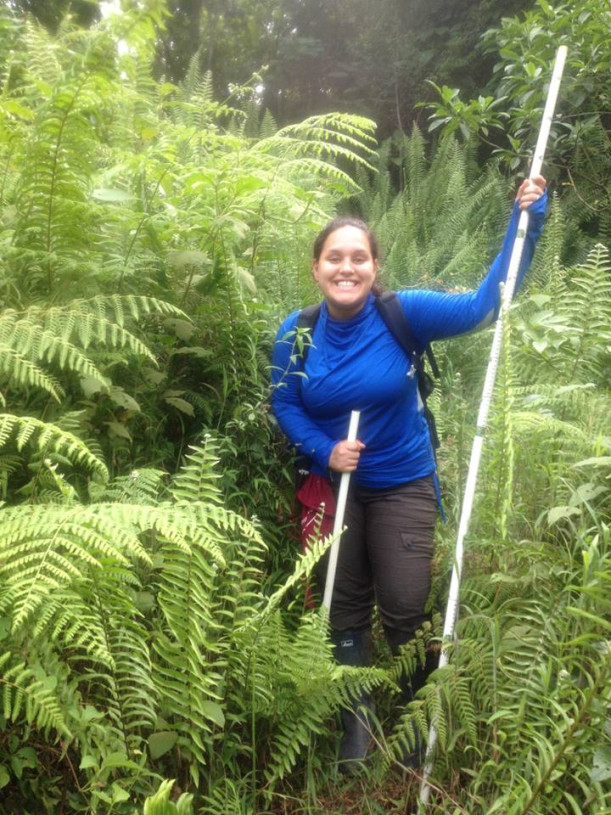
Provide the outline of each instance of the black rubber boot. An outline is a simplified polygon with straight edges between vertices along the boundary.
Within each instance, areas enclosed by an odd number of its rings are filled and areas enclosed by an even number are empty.
[[[425,653],[425,664],[419,662],[414,672],[409,676],[402,676],[400,682],[402,698],[404,705],[414,700],[417,692],[425,684],[428,677],[438,666],[438,654],[427,649]],[[418,731],[414,729],[414,745],[412,750],[404,750],[402,755],[397,757],[399,764],[406,768],[418,769],[422,766],[426,751],[426,747]],[[401,645],[408,643],[412,638],[412,634],[390,629],[384,629],[393,656],[397,657]]]
[[[414,672],[408,677],[402,677],[401,684],[402,695],[405,703],[413,701],[418,690],[425,685],[428,676],[438,667],[438,656],[437,652],[426,649],[425,654],[425,661],[423,665],[419,662]],[[395,629],[385,628],[385,632],[386,638],[392,653],[396,657],[399,653],[400,646],[408,643],[413,637],[412,633],[401,632]]]
[[[339,753],[339,767],[342,772],[353,773],[361,767],[371,749],[372,741],[372,725],[367,712],[373,710],[370,695],[364,693],[353,699],[352,707],[343,709],[341,713],[343,728],[343,733]],[[331,639],[335,646],[335,658],[339,664],[356,667],[368,667],[372,664],[371,635],[369,630],[332,632]]]

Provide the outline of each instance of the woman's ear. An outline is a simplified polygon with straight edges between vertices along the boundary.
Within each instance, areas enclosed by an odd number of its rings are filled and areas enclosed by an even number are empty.
[[[318,264],[316,260],[312,260],[312,275],[314,279],[314,280],[317,284],[319,279],[318,270]]]

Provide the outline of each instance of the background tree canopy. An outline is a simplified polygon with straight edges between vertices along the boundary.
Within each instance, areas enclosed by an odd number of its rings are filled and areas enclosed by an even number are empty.
[[[212,71],[215,91],[219,98],[227,97],[230,85],[244,84],[265,65],[260,100],[280,125],[293,122],[312,114],[336,110],[358,112],[377,121],[381,139],[398,127],[409,128],[418,114],[413,105],[430,95],[424,80],[459,86],[467,96],[480,92],[490,79],[494,58],[480,47],[480,36],[503,17],[531,7],[531,0],[508,0],[502,3],[489,0],[464,0],[449,4],[441,0],[406,2],[399,0],[380,0],[374,4],[365,0],[169,0],[167,7],[169,13],[157,44],[156,74],[176,83],[185,79],[193,54],[198,54],[199,68]],[[67,14],[80,25],[89,25],[100,16],[98,0],[12,0],[11,6],[30,14],[54,31]]]

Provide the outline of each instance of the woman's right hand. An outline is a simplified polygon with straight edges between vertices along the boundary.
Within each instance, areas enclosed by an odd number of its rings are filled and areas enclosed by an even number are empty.
[[[333,470],[340,473],[349,472],[354,472],[357,468],[361,450],[365,449],[365,444],[359,440],[353,441],[344,440],[336,444],[332,451],[329,461],[329,467]]]
[[[533,203],[537,200],[544,194],[547,184],[546,179],[540,175],[530,179],[525,179],[520,186],[517,193],[516,198],[519,204],[521,210],[525,210]]]

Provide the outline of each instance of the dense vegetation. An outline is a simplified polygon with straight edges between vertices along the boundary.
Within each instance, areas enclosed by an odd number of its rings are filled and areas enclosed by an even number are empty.
[[[506,21],[498,34],[504,110],[478,99],[468,104],[446,87],[431,120],[440,138],[431,146],[417,128],[376,144],[374,122],[361,116],[326,112],[280,128],[244,82],[220,103],[197,54],[181,82],[154,79],[165,3],[139,4],[90,28],[65,23],[53,34],[11,8],[0,9],[0,299],[1,388],[0,441],[0,813],[103,813],[405,812],[415,805],[417,778],[397,772],[403,744],[435,718],[440,737],[431,813],[602,813],[611,810],[610,662],[611,262],[609,255],[609,59],[599,28],[610,12],[595,0],[551,8],[543,0],[524,18]],[[304,578],[329,542],[298,558],[291,515],[292,471],[288,452],[269,412],[269,352],[280,317],[314,296],[309,275],[309,245],[316,228],[337,210],[362,212],[381,236],[386,284],[468,287],[476,283],[503,235],[514,184],[509,148],[525,150],[542,99],[537,94],[554,36],[538,43],[537,15],[553,15],[558,35],[575,38],[562,127],[555,129],[550,168],[556,191],[545,233],[519,304],[506,322],[503,364],[471,531],[458,642],[451,662],[407,709],[398,702],[398,678],[413,669],[437,626],[451,564],[456,519],[490,335],[486,332],[437,349],[444,373],[433,398],[443,441],[439,459],[449,523],[439,528],[431,627],[394,662],[379,637],[377,668],[349,669],[334,665],[319,614],[304,607]],[[334,769],[336,711],[354,687],[368,687],[378,696],[378,754],[362,778],[343,783]],[[495,144],[499,159],[480,166],[481,141],[506,122],[508,138]],[[537,53],[533,57],[512,61],[526,43]]]

